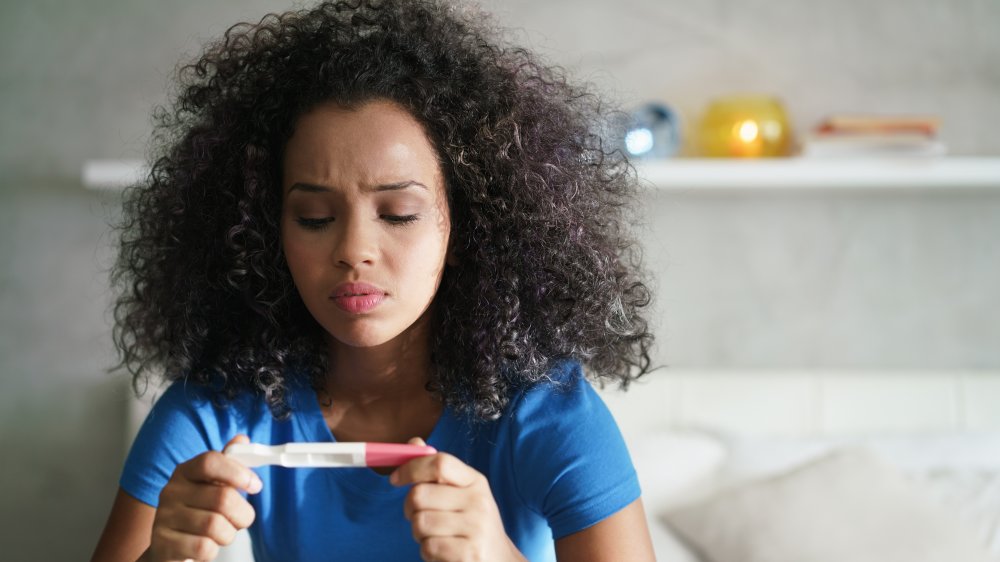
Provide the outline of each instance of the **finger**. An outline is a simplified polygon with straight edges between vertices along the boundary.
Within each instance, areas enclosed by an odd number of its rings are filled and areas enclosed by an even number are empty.
[[[258,493],[262,487],[262,482],[257,474],[251,470],[249,477],[250,479],[247,488],[242,488],[252,494]],[[248,436],[244,434],[237,434],[224,446],[222,451],[224,456],[227,449],[234,444],[248,444],[251,442]]]
[[[218,556],[219,546],[215,541],[207,537],[190,534],[168,528],[161,528],[156,530],[158,540],[156,549],[157,559],[176,560],[193,560],[204,561],[213,560]]]
[[[188,494],[184,502],[185,506],[192,509],[201,510],[217,513],[227,518],[237,530],[249,527],[255,519],[255,511],[248,501],[237,492],[234,488],[222,486],[202,486],[194,493]]]
[[[228,545],[232,543],[236,536],[238,530],[230,520],[220,513],[198,509],[189,508],[166,519],[164,523],[173,530],[197,536],[208,537],[220,545]]]
[[[445,453],[438,453],[411,460],[394,471],[390,477],[390,482],[398,486],[426,482],[445,484],[461,487],[471,486],[484,478],[480,473],[452,455]]]
[[[411,522],[411,526],[414,539],[419,542],[430,537],[469,537],[471,533],[468,523],[469,519],[466,515],[459,512],[431,510],[423,510],[415,513]]]
[[[178,470],[182,477],[192,482],[217,484],[237,488],[252,494],[258,493],[263,487],[262,481],[251,469],[217,451],[210,451],[197,456],[178,466]]]
[[[464,554],[471,551],[469,540],[464,537],[430,537],[421,541],[421,557],[424,561],[431,562],[447,562],[464,560],[470,558]]]
[[[411,520],[412,514],[420,510],[441,510],[460,511],[464,509],[467,504],[466,497],[467,493],[465,489],[445,484],[425,483],[418,483],[411,488],[404,501],[404,515],[407,520]]]
[[[408,444],[416,445],[421,446],[425,446],[426,444],[422,438],[418,437],[412,437],[408,442]]]

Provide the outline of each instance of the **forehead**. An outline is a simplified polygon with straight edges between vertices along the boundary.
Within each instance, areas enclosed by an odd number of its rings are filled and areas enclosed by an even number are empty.
[[[304,114],[297,120],[293,134],[285,147],[284,158],[285,181],[344,181],[348,182],[389,181],[408,179],[428,181],[439,176],[440,170],[437,153],[420,123],[406,109],[390,101],[375,100],[350,109],[334,103],[324,103]]]

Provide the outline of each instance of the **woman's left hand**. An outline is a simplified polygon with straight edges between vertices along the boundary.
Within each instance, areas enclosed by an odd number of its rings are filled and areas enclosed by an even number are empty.
[[[414,538],[420,543],[422,560],[437,562],[525,560],[505,532],[499,511],[485,476],[455,457],[445,452],[415,459],[400,467],[391,474],[390,481],[395,486],[414,484],[405,499],[404,514],[411,523]],[[411,444],[424,445],[422,438],[410,439]]]

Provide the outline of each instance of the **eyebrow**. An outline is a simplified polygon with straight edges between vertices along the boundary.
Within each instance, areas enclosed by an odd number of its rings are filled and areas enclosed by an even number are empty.
[[[405,189],[412,186],[420,187],[427,190],[427,186],[419,182],[412,180],[403,181],[376,185],[364,190],[367,191],[379,192],[388,191],[395,191]],[[288,193],[297,190],[309,193],[325,193],[333,191],[330,187],[320,185],[297,182],[289,188]]]

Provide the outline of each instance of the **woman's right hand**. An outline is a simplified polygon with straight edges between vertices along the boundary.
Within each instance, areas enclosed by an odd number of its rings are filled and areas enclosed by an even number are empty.
[[[248,527],[255,519],[255,511],[238,490],[256,494],[262,489],[262,481],[251,469],[217,451],[208,451],[177,466],[170,479],[161,492],[153,523],[150,547],[142,559],[156,562],[196,560],[201,561],[213,560],[218,554],[220,546],[231,544],[238,530]],[[237,435],[226,445],[250,442],[246,435]]]

